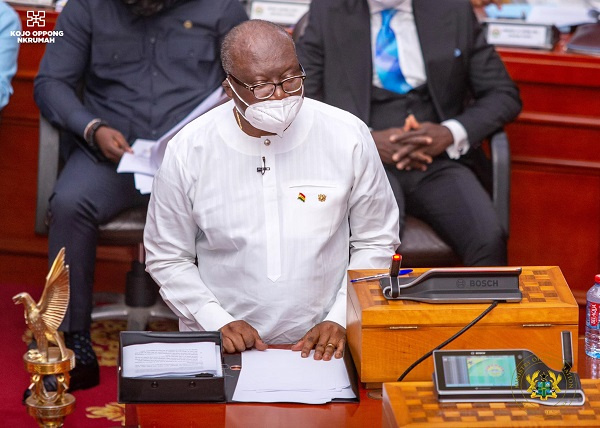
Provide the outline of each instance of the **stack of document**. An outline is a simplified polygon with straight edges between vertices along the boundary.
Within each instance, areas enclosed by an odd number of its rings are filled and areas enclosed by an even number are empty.
[[[220,347],[213,342],[191,342],[175,343],[153,342],[144,344],[128,345],[123,347],[122,352],[123,377],[129,378],[150,377],[205,377],[222,376],[221,354]]]
[[[219,87],[207,97],[190,113],[181,121],[156,141],[140,139],[135,140],[131,147],[134,154],[126,153],[123,155],[117,168],[117,172],[122,173],[134,173],[135,183],[137,189],[143,194],[149,194],[151,190],[154,175],[158,169],[162,162],[168,142],[187,124],[212,108],[224,102],[227,98],[222,88]]]
[[[323,404],[337,398],[348,399],[357,398],[352,389],[344,360],[332,358],[330,361],[314,360],[314,351],[306,358],[302,358],[300,352],[276,349],[269,349],[265,351],[251,350],[242,353],[242,368],[233,397],[233,401],[246,402],[288,402],[312,404]]]

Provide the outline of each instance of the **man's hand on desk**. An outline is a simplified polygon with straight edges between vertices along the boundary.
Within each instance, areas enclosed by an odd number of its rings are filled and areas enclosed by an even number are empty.
[[[113,162],[118,163],[125,152],[133,153],[133,152],[125,138],[118,130],[106,126],[102,126],[95,131],[94,140],[96,143],[104,156]]]
[[[237,320],[225,325],[220,329],[223,339],[223,345],[225,352],[230,353],[241,352],[253,348],[263,351],[267,349],[267,344],[262,341],[256,329],[255,329],[245,321]]]
[[[314,359],[327,361],[331,360],[332,356],[336,358],[342,358],[346,340],[346,329],[334,322],[330,321],[323,321],[307,332],[302,339],[292,346],[291,351],[300,351],[303,358],[307,357],[312,349],[315,348]]]

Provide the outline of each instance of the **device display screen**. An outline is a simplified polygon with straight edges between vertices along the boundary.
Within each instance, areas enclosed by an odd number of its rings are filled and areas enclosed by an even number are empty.
[[[517,380],[516,362],[514,355],[478,355],[468,356],[464,355],[450,356],[442,356],[443,371],[446,387],[502,386],[510,387],[518,385]]]

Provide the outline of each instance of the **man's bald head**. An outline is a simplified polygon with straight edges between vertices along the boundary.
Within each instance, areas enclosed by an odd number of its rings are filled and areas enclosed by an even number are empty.
[[[246,65],[255,61],[268,64],[276,64],[282,57],[291,55],[296,56],[295,46],[292,38],[283,28],[273,23],[262,20],[250,20],[242,23],[233,28],[224,38],[221,48],[221,59],[223,68],[226,74],[236,74],[240,66]]]

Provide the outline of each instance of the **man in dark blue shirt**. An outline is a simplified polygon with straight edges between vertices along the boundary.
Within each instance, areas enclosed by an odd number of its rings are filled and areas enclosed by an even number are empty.
[[[99,383],[98,366],[89,335],[91,321],[92,295],[96,251],[97,227],[125,209],[148,203],[148,198],[136,191],[133,175],[116,173],[116,166],[124,152],[131,150],[129,146],[137,138],[155,140],[180,121],[221,84],[225,76],[219,61],[221,40],[230,29],[248,18],[239,0],[79,0],[68,2],[58,18],[55,31],[63,31],[54,44],[48,44],[35,81],[35,99],[43,115],[55,125],[68,132],[72,140],[60,148],[66,162],[50,199],[49,260],[53,260],[61,247],[66,247],[66,262],[70,266],[71,298],[68,311],[61,327],[68,347],[75,351],[76,367],[71,374],[71,390],[94,386]]]

